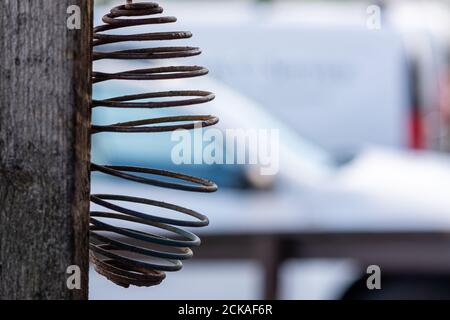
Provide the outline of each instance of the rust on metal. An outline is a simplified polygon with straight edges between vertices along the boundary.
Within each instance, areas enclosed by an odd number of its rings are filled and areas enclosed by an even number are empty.
[[[183,260],[191,258],[193,253],[191,248],[200,245],[199,237],[181,227],[203,227],[209,224],[207,217],[195,211],[173,204],[150,199],[114,194],[93,194],[90,201],[106,211],[90,211],[90,258],[97,272],[120,286],[151,286],[159,284],[165,279],[167,271],[177,271],[181,269]],[[177,18],[168,16],[152,16],[163,13],[163,9],[156,3],[137,3],[127,0],[125,5],[116,6],[102,18],[104,24],[94,28],[93,48],[110,44],[137,41],[173,40],[190,38],[192,34],[186,31],[164,32],[154,32],[128,35],[104,33],[108,31],[127,27],[174,23]],[[203,192],[213,192],[217,190],[217,185],[208,180],[183,174],[159,169],[124,166],[102,165],[91,163],[91,172],[97,171],[115,177],[143,184],[186,191]],[[214,99],[214,93],[196,90],[166,91],[122,96],[92,101],[91,107],[122,108],[142,108],[146,109],[171,108],[206,103]],[[181,129],[191,129],[210,126],[218,123],[218,118],[210,115],[178,115],[102,125],[92,125],[91,134],[101,134],[105,132],[136,133],[166,132]],[[209,70],[200,66],[164,66],[119,72],[93,72],[92,84],[114,80],[160,80],[190,78],[206,75]],[[136,60],[182,58],[199,55],[201,51],[198,47],[172,46],[131,49],[107,52],[93,50],[93,61],[105,59]],[[116,201],[161,208],[189,217],[189,219],[173,219],[136,211],[114,203]],[[107,221],[123,221],[140,225],[140,230],[122,227]],[[141,231],[142,227],[160,230],[160,234]],[[158,101],[159,98],[178,98],[172,100]],[[156,99],[157,101],[139,101],[144,99]],[[150,174],[152,178],[141,176]],[[153,258],[150,262],[144,258]]]

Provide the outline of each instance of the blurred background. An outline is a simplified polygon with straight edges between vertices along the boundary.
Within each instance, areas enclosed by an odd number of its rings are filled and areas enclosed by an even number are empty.
[[[97,134],[92,141],[94,163],[132,165],[173,170],[209,178],[220,186],[216,194],[195,194],[136,185],[95,174],[92,178],[93,193],[115,192],[174,202],[206,214],[210,219],[210,226],[195,231],[202,237],[202,247],[195,250],[194,259],[185,262],[182,272],[170,273],[159,287],[121,289],[91,270],[90,277],[90,299],[329,299],[450,298],[450,106],[450,1],[341,1],[159,0],[166,14],[178,17],[177,24],[155,26],[155,30],[191,30],[194,37],[177,43],[202,47],[203,55],[174,62],[178,64],[207,66],[211,73],[205,78],[169,81],[111,81],[94,86],[94,95],[97,99],[134,93],[181,88],[213,91],[218,98],[210,104],[183,109],[184,113],[217,115],[221,120],[219,130],[247,128],[280,130],[279,171],[275,176],[263,176],[252,165],[176,165],[170,160],[174,144],[169,134]],[[125,112],[100,107],[94,110],[93,121],[102,124],[180,113],[180,110],[134,110]],[[117,71],[161,64],[158,60],[138,63],[107,61],[96,62],[95,70]],[[382,290],[368,290],[366,268],[375,264],[381,268]],[[96,0],[95,14],[96,26],[112,6],[126,1]]]

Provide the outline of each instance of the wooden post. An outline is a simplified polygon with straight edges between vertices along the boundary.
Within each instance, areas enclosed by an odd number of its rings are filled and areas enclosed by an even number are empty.
[[[0,299],[86,299],[88,295],[88,276],[89,172],[90,76],[91,64],[92,0],[1,0],[0,5]],[[81,290],[70,290],[67,286],[67,267],[77,265],[81,270]],[[69,30],[67,23],[69,17],[68,8],[73,5],[80,7],[81,29]]]

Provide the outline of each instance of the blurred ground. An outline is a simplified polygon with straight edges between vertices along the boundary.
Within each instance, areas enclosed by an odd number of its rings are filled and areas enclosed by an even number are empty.
[[[175,299],[187,300],[223,299],[230,300],[261,299],[262,274],[260,269],[256,263],[248,262],[229,262],[225,261],[215,262],[204,261],[200,262],[193,261],[186,263],[182,272],[170,274],[160,287],[125,289],[118,287],[99,275],[91,269],[90,275],[90,299],[118,299],[156,300]],[[356,271],[352,266],[351,262],[326,260],[312,260],[307,262],[289,261],[283,266],[281,283],[282,289],[280,295],[280,299],[336,299],[340,297],[351,282],[355,279]]]

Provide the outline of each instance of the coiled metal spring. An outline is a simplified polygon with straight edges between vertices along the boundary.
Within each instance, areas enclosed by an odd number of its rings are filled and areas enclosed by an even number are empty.
[[[142,286],[158,285],[165,277],[165,271],[176,271],[182,268],[181,261],[192,257],[193,251],[189,248],[200,245],[200,240],[195,234],[179,227],[200,227],[208,225],[208,218],[200,213],[177,205],[149,199],[113,194],[92,194],[90,202],[112,211],[90,211],[90,258],[98,272],[120,286],[127,287],[131,285]],[[139,41],[173,40],[190,38],[192,33],[183,31],[146,33],[126,35],[105,33],[107,31],[127,27],[170,23],[177,22],[175,17],[165,16],[151,17],[164,11],[157,3],[134,3],[128,0],[126,4],[115,7],[102,18],[104,24],[94,28],[93,47],[122,42]],[[160,187],[199,192],[213,192],[217,190],[217,186],[209,180],[163,170],[126,166],[117,166],[101,165],[92,163],[90,170],[139,183]],[[123,96],[92,101],[92,108],[100,107],[115,108],[168,108],[185,106],[209,102],[215,98],[212,92],[187,90],[156,92]],[[107,132],[133,133],[140,132],[162,132],[211,126],[219,122],[216,117],[208,115],[180,115],[131,121],[106,125],[92,125],[92,135]],[[93,84],[110,80],[159,80],[188,78],[207,75],[208,69],[198,66],[164,66],[113,73],[93,72],[92,79]],[[130,49],[110,52],[93,50],[93,60],[110,59],[136,59],[141,60],[191,57],[201,53],[200,48],[181,46]],[[192,217],[186,220],[161,217],[129,209],[111,201],[119,201],[166,209]],[[113,221],[122,220],[159,229],[164,234],[157,234],[117,226],[104,220]],[[146,262],[138,257],[151,257],[158,262]],[[155,244],[167,249],[154,249]],[[165,101],[150,101],[155,99],[166,98]],[[175,235],[168,238],[167,233]],[[173,97],[178,99],[167,100]]]

